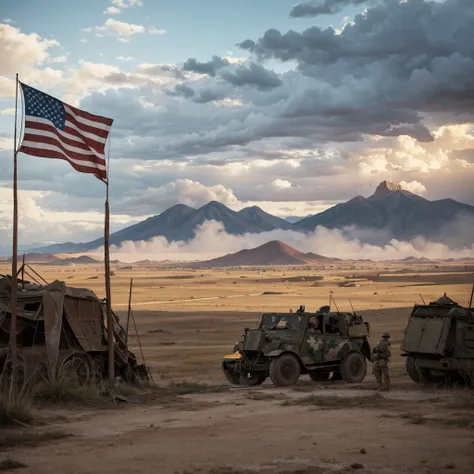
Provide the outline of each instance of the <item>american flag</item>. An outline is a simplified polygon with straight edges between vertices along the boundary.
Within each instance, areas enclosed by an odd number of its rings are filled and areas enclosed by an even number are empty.
[[[26,154],[40,157],[62,159],[68,161],[73,168],[80,172],[93,174],[103,182],[107,182],[107,172],[105,154],[105,146],[113,120],[102,116],[94,115],[66,104],[51,96],[20,82],[23,93],[25,110],[24,135],[19,151]]]

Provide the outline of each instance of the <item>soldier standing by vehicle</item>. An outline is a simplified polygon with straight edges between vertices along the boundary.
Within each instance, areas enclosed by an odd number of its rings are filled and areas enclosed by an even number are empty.
[[[385,390],[390,390],[390,379],[388,365],[391,355],[389,338],[390,338],[389,333],[384,333],[380,342],[374,347],[372,351],[373,373],[376,379],[378,385],[378,389]]]

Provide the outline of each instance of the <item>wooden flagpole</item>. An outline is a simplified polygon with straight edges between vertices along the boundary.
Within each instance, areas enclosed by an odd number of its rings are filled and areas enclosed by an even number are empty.
[[[108,196],[109,198],[109,171],[110,149],[110,136],[109,136],[107,164],[106,198],[105,203],[105,215],[104,238],[104,251],[106,298],[107,319],[108,341],[108,375],[109,385],[112,386],[115,384],[115,357],[114,348],[113,325],[113,320],[111,304],[110,270],[109,241],[109,236],[110,218]]]
[[[17,352],[16,329],[17,307],[17,274],[18,238],[18,198],[17,175],[17,121],[18,99],[18,73],[16,74],[15,89],[15,111],[14,134],[14,161],[13,184],[13,242],[11,288],[11,314],[10,337],[10,345],[12,361],[12,374],[13,374],[17,364]]]

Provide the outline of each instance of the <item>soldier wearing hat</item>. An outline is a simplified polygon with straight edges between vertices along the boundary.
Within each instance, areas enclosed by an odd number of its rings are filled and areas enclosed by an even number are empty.
[[[372,355],[373,373],[377,381],[378,389],[383,390],[390,390],[390,379],[388,367],[391,355],[389,337],[390,339],[390,334],[386,332],[382,335],[382,339],[372,350]]]

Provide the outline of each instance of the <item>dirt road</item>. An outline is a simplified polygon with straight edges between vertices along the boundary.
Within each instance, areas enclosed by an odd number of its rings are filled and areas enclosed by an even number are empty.
[[[12,449],[8,455],[30,466],[17,472],[36,474],[63,472],[78,474],[103,473],[190,473],[253,472],[321,473],[355,471],[363,473],[472,473],[474,469],[474,410],[466,411],[451,391],[427,392],[403,381],[390,392],[378,397],[367,383],[355,388],[344,383],[329,385],[301,385],[298,391],[264,386],[258,389],[241,388],[218,393],[185,396],[187,403],[165,407],[158,405],[128,405],[116,410],[61,412],[43,412],[44,418],[66,414],[67,420],[49,424],[47,430],[59,428],[74,436],[42,447]],[[230,465],[235,471],[221,470]]]

